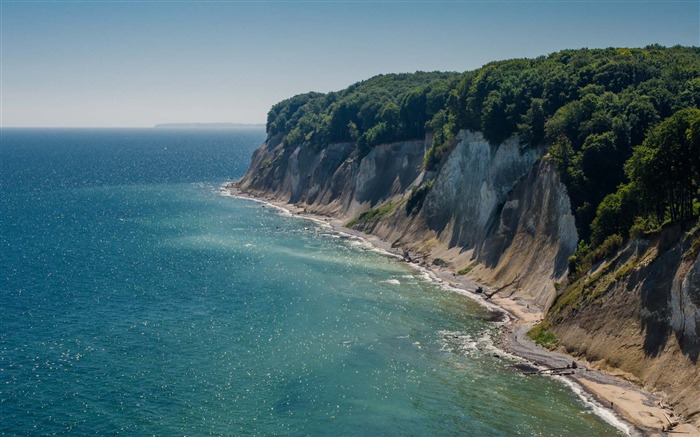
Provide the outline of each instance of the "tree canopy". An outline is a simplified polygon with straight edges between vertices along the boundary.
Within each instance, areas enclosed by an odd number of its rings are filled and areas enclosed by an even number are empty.
[[[619,48],[567,50],[532,59],[516,59],[490,63],[476,70],[463,73],[425,73],[380,75],[337,92],[325,94],[311,93],[299,95],[274,105],[268,115],[267,129],[270,136],[282,135],[285,145],[306,144],[315,148],[336,142],[355,142],[361,151],[367,151],[376,144],[422,138],[432,133],[432,145],[424,159],[427,169],[436,169],[455,143],[455,135],[462,129],[482,132],[487,140],[495,146],[516,133],[524,147],[545,147],[557,167],[568,190],[580,238],[596,245],[612,234],[625,234],[638,215],[654,218],[659,222],[684,218],[695,213],[698,185],[700,123],[696,115],[700,100],[700,48],[652,46],[638,49]]]
[[[380,75],[353,85],[342,91],[325,94],[313,93],[298,95],[274,105],[268,114],[267,129],[269,135],[282,134],[285,145],[295,145],[305,143],[318,147],[331,143],[344,142],[355,142],[361,147],[371,147],[377,144],[424,137],[426,132],[426,122],[444,106],[446,93],[460,76],[458,73],[418,72],[411,74],[394,74]]]

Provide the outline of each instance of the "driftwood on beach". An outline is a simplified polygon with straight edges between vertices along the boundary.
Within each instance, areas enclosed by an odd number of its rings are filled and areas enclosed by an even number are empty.
[[[562,367],[542,369],[535,371],[523,372],[523,374],[528,375],[552,375],[563,376],[570,375],[574,374],[576,369],[578,369],[578,366],[575,361],[572,364]]]

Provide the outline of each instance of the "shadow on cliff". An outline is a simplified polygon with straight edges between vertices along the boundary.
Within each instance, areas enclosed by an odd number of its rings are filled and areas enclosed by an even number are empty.
[[[652,357],[658,356],[663,350],[672,334],[674,335],[679,345],[681,352],[690,359],[693,364],[698,364],[698,360],[700,356],[700,343],[695,339],[686,337],[682,332],[674,331],[665,320],[654,319],[643,319],[641,328],[644,333],[644,342],[643,347],[646,355]]]
[[[673,311],[672,305],[673,293],[680,294],[680,290],[673,290],[680,284],[674,284],[677,272],[681,264],[684,251],[681,244],[677,244],[682,234],[682,229],[679,225],[678,229],[667,229],[660,237],[658,249],[661,254],[655,260],[632,275],[630,279],[631,284],[637,283],[641,284],[639,291],[641,307],[640,316],[641,322],[640,331],[644,336],[643,350],[647,356],[656,357],[664,350],[670,337],[674,335],[683,354],[696,364],[700,355],[700,339],[697,334],[693,337],[684,334],[685,329],[684,322],[675,329],[672,325]],[[681,296],[676,296],[675,300],[681,300]],[[677,313],[676,317],[683,317]]]

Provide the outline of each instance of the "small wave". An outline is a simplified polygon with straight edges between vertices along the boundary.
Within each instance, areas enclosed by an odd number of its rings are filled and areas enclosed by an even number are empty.
[[[212,190],[216,190],[218,189],[218,194],[222,196],[229,197],[238,197],[234,192],[235,189],[231,189],[227,187],[232,181],[228,181],[223,183],[216,188],[212,188]]]
[[[400,281],[396,279],[390,279],[382,281],[382,282],[394,285],[400,285]]]
[[[420,277],[427,282],[436,284],[445,290],[466,296],[484,307],[492,311],[501,313],[506,316],[503,321],[493,322],[500,325],[509,323],[512,317],[510,313],[496,304],[484,300],[482,296],[457,287],[447,282],[440,278],[432,271],[420,265],[409,263],[407,264],[420,272]]]
[[[493,344],[488,335],[484,333],[476,334],[472,334],[460,331],[454,331],[442,330],[437,332],[441,337],[441,351],[454,351],[465,354],[470,355],[472,352],[483,351]]]
[[[220,189],[218,192],[219,195],[226,197],[235,197],[229,190],[225,189]]]
[[[402,257],[396,254],[386,250],[377,247],[369,241],[360,237],[353,236],[348,234],[345,240],[350,247],[355,249],[359,249],[365,251],[379,254],[383,256],[392,257],[402,259]]]
[[[426,282],[433,283],[437,283],[440,281],[435,277],[431,276],[430,274],[425,271],[420,271],[418,277],[422,280]]]
[[[455,351],[466,355],[481,354],[490,354],[516,362],[522,362],[523,359],[504,350],[495,345],[493,338],[489,331],[483,331],[479,333],[473,334],[460,331],[451,331],[443,330],[438,332],[441,336],[441,351]]]
[[[489,353],[507,359],[516,363],[521,363],[528,362],[526,359],[510,353],[500,348],[494,344],[493,337],[486,331],[480,333],[474,334],[458,331],[441,330],[437,332],[441,337],[441,351],[449,351],[471,355]],[[582,401],[586,405],[591,408],[592,412],[609,424],[620,430],[629,436],[630,432],[629,427],[619,419],[610,411],[603,407],[596,401],[585,393],[579,385],[562,376],[551,376],[563,383],[573,391]],[[457,289],[458,292],[464,293],[464,291]],[[499,325],[507,322],[498,322]],[[455,288],[447,286],[445,288]]]
[[[586,394],[580,386],[567,378],[560,376],[555,376],[553,377],[566,385],[581,399],[584,404],[590,408],[593,412],[595,414],[609,424],[620,430],[629,436],[631,435],[629,427],[619,419],[610,411],[602,406],[594,399]]]
[[[372,245],[372,247],[368,250],[371,252],[379,254],[388,257],[403,260],[402,256],[383,249],[376,247]]]
[[[374,249],[373,245],[367,241],[357,238],[347,239],[347,244],[352,247],[368,251]]]

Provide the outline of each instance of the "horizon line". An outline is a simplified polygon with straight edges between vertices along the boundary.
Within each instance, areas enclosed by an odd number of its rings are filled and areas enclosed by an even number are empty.
[[[239,126],[205,126],[209,124],[214,125],[219,123],[194,123],[203,125],[199,127],[175,126],[163,126],[171,123],[164,123],[160,127],[156,127],[159,125],[143,126],[0,126],[0,129],[180,129],[185,130],[208,129],[217,129],[221,130],[232,129],[259,128],[263,128],[267,125],[264,123],[240,123]],[[173,124],[187,124],[185,123],[172,123]]]

